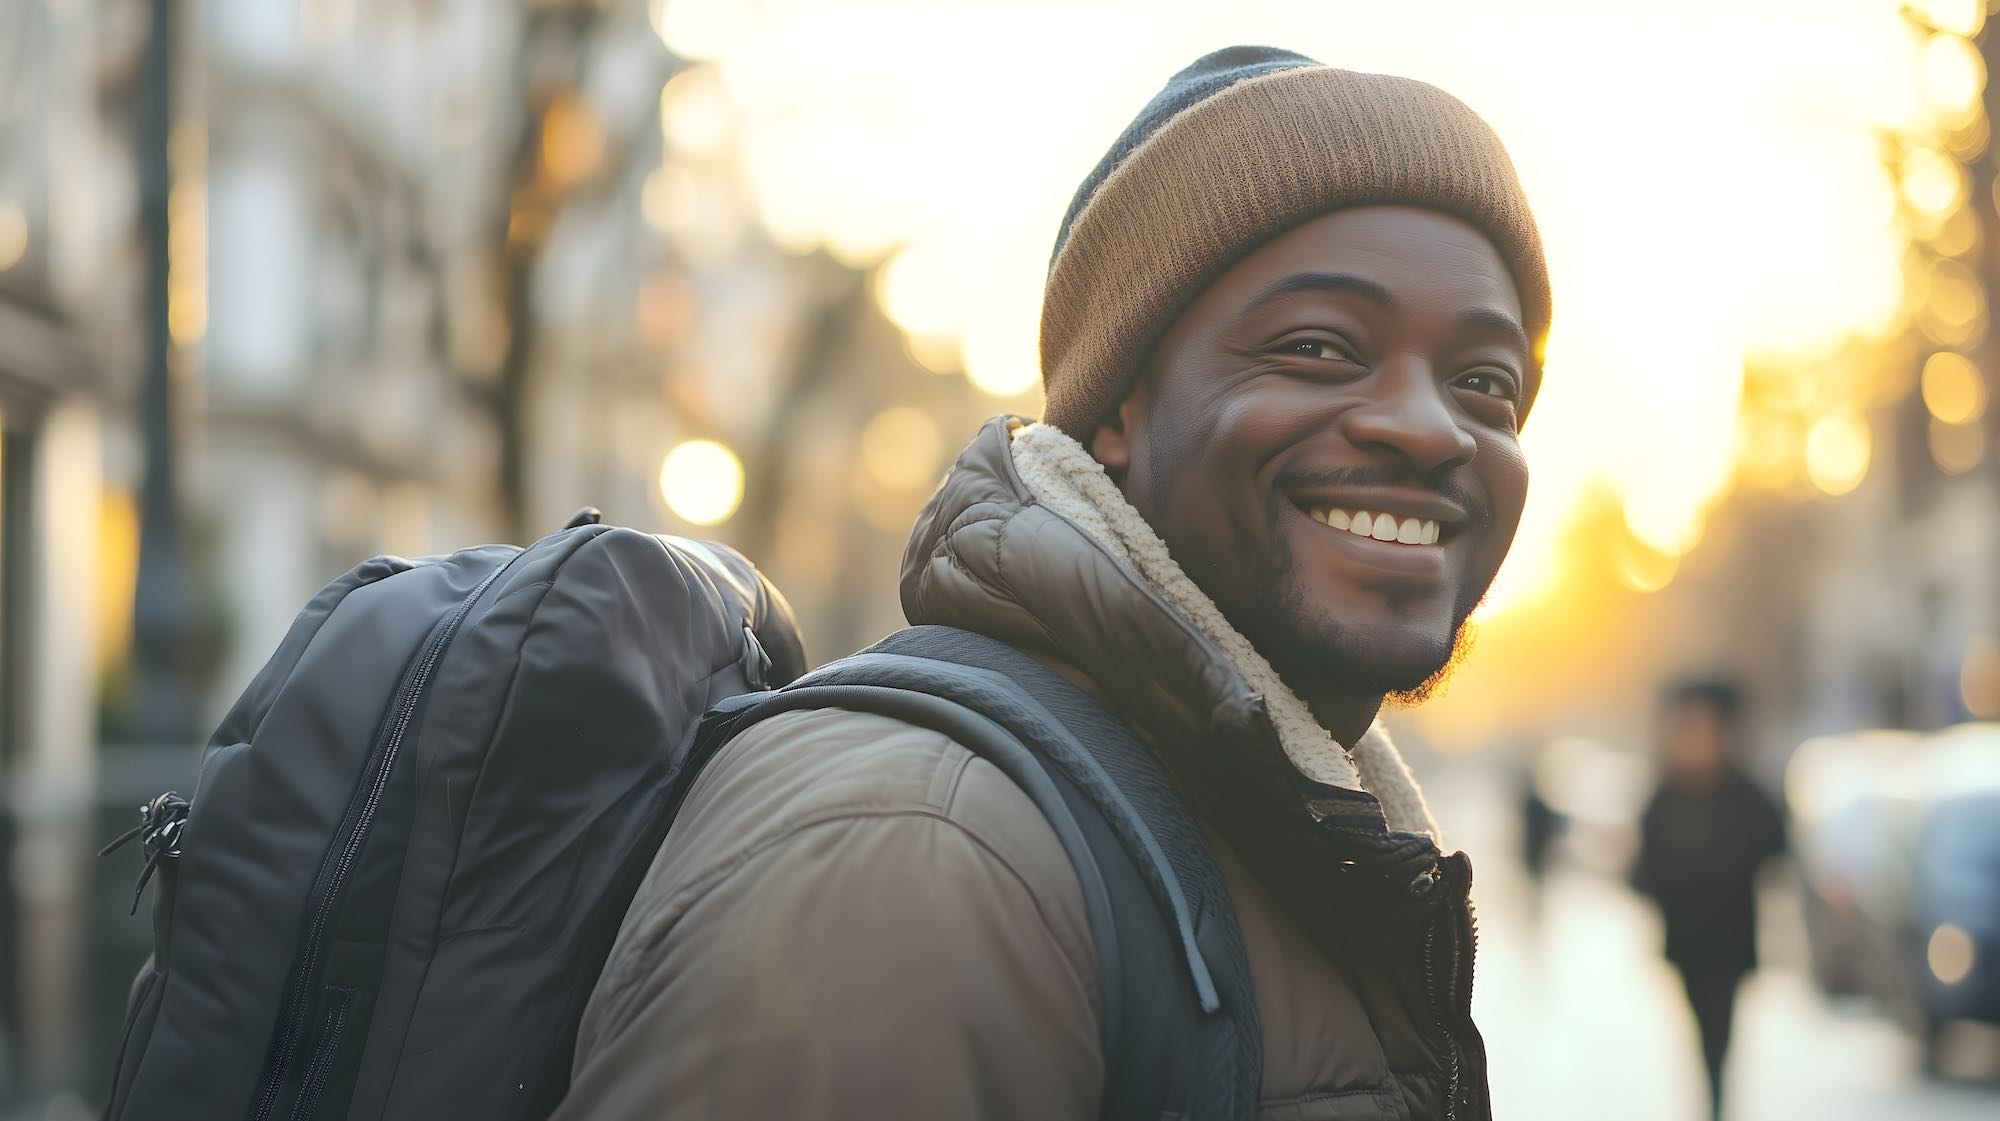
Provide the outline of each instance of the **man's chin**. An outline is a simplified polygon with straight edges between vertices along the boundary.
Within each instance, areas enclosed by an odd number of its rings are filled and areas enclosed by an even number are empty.
[[[1309,691],[1330,685],[1342,693],[1385,696],[1386,702],[1400,706],[1417,704],[1436,696],[1469,649],[1471,629],[1461,624],[1446,634],[1421,635],[1399,627],[1384,635],[1367,629],[1318,620],[1294,622],[1279,649],[1266,652],[1284,677]]]
[[[1455,631],[1447,654],[1441,663],[1409,688],[1395,688],[1385,692],[1385,704],[1397,707],[1414,707],[1433,699],[1441,693],[1445,685],[1469,653],[1473,644],[1474,628],[1461,624]]]
[[[1391,704],[1414,705],[1435,696],[1466,653],[1470,642],[1466,622],[1481,597],[1467,597],[1447,610],[1437,603],[1411,601],[1371,604],[1342,612],[1328,610],[1326,604],[1346,601],[1353,589],[1306,588],[1296,577],[1289,553],[1283,553],[1269,583],[1230,617],[1294,690],[1308,695],[1328,690],[1351,696],[1381,697]]]

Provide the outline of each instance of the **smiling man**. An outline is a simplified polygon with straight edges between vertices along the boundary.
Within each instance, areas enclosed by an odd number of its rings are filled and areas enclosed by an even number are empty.
[[[1087,696],[1166,775],[1196,838],[1178,866],[1214,867],[1226,890],[1199,917],[1204,956],[1238,939],[1247,976],[1217,1002],[1257,1057],[1236,1116],[1307,1119],[1487,1117],[1484,1051],[1468,1012],[1473,943],[1466,856],[1442,853],[1424,800],[1375,719],[1389,696],[1421,696],[1453,663],[1464,624],[1508,552],[1528,486],[1517,435],[1537,392],[1550,300],[1539,240],[1517,177],[1492,130],[1460,102],[1421,82],[1331,69],[1285,51],[1235,47],[1197,60],[1149,103],[1079,190],[1059,233],[1042,316],[1044,421],[994,420],[970,444],[920,520],[906,553],[901,592],[908,619],[996,638]],[[979,1118],[1044,1121],[1136,1115],[1101,1032],[1113,1001],[1078,872],[1041,807],[999,768],[949,735],[880,715],[825,708],[766,718],[728,743],[703,771],[626,920],[580,1037],[569,1117]],[[1141,1080],[1199,1088],[1221,1068],[1144,1070]],[[1157,985],[1182,985],[1174,958],[1160,959]]]
[[[1310,706],[1337,740],[1350,744],[1367,729],[1387,692],[1420,693],[1447,668],[1466,617],[1484,593],[1508,549],[1524,503],[1528,475],[1516,436],[1538,381],[1515,281],[1495,245],[1470,222],[1439,210],[1376,204],[1335,211],[1283,232],[1229,268],[1178,316],[1143,367],[1144,375],[1107,418],[1076,425],[1138,513],[1160,534],[1177,562]]]

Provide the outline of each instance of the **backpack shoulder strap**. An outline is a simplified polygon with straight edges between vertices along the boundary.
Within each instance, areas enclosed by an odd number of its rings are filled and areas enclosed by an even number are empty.
[[[1101,1118],[1111,1121],[1182,1118],[1249,1119],[1256,1111],[1261,1075],[1261,1035],[1242,935],[1225,886],[1203,836],[1148,750],[1092,698],[1045,667],[994,639],[950,628],[917,626],[808,675],[782,691],[736,698],[712,711],[690,772],[741,729],[779,712],[833,707],[881,714],[945,733],[1004,772],[1041,810],[1076,869],[1099,965],[1106,1078]]]

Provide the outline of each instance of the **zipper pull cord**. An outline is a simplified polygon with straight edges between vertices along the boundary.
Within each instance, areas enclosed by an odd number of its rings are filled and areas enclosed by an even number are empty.
[[[128,914],[135,914],[144,890],[163,860],[176,859],[181,855],[181,839],[191,803],[175,791],[167,791],[139,808],[141,823],[120,835],[98,852],[100,858],[108,855],[135,839],[141,839],[145,861],[134,888],[132,904]]]

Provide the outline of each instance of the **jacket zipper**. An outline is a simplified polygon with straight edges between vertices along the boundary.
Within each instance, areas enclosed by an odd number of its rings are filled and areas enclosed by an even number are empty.
[[[1465,908],[1463,933],[1459,943],[1463,948],[1461,967],[1458,971],[1462,989],[1459,1003],[1463,1003],[1465,1015],[1469,1017],[1474,973],[1474,960],[1477,950],[1478,936],[1476,915],[1471,911],[1469,900],[1461,900],[1456,906]],[[1490,1100],[1481,1111],[1483,1115],[1491,1117]],[[1480,1084],[1483,1093],[1484,1083],[1483,1078]],[[1455,961],[1462,956],[1455,954]]]
[[[1446,1042],[1448,1058],[1448,1080],[1445,1113],[1445,1121],[1456,1121],[1461,1068],[1460,1050],[1456,1038],[1449,1028],[1447,1004],[1437,984],[1437,934],[1446,919],[1442,913],[1433,917],[1427,928],[1425,950],[1425,964],[1426,984],[1432,1003],[1437,1025]]]
[[[1457,1121],[1463,1085],[1464,1053],[1450,1026],[1463,1007],[1469,1007],[1473,980],[1473,957],[1476,953],[1478,936],[1477,925],[1468,900],[1460,892],[1462,884],[1448,892],[1426,929],[1425,954],[1426,983],[1438,1028],[1447,1045],[1447,1097],[1445,1105],[1445,1121]],[[1439,983],[1437,940],[1440,930],[1449,923],[1450,946],[1443,988]]]
[[[365,801],[344,820],[335,836],[347,835],[332,873],[315,899],[303,953],[280,1013],[278,1047],[263,1071],[252,1117],[256,1121],[269,1121],[277,1105],[284,1079],[292,1064],[307,1017],[307,992],[319,967],[325,933],[337,901],[368,834],[411,719],[437,662],[476,600],[509,566],[504,564],[488,575],[441,625],[399,683],[400,704],[370,756],[374,769]],[[318,1051],[326,1050],[326,1041],[322,1039]]]

